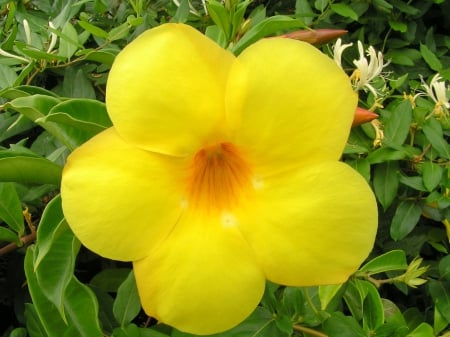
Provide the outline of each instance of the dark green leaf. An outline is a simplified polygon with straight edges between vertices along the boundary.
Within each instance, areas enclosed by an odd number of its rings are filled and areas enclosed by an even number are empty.
[[[105,40],[108,36],[108,33],[104,30],[96,26],[85,21],[78,21],[78,24],[84,29],[95,36],[97,36],[101,38],[105,38]]]
[[[394,250],[389,252],[385,253],[374,258],[365,264],[360,268],[360,271],[365,271],[372,275],[383,272],[395,270],[405,270],[408,264],[407,264],[405,252],[401,250]]]
[[[422,56],[425,61],[430,67],[432,70],[437,71],[441,70],[443,66],[441,62],[435,54],[429,49],[427,45],[423,44],[420,44],[420,51]]]
[[[383,305],[381,301],[380,295],[377,289],[371,282],[365,281],[359,281],[363,282],[363,286],[366,288],[367,294],[363,302],[363,327],[371,331],[373,331],[380,327],[384,322],[384,310]]]
[[[331,317],[324,322],[323,327],[325,333],[330,337],[366,337],[367,335],[355,319],[354,317],[350,316],[345,316],[340,312],[336,312],[331,315]]]
[[[90,282],[90,285],[94,286],[106,292],[117,292],[119,287],[125,280],[130,273],[130,269],[126,268],[117,268],[113,269],[105,269],[101,271],[92,278]]]
[[[450,283],[448,282],[442,281],[430,280],[428,284],[428,288],[432,298],[441,315],[450,323]]]
[[[172,17],[171,22],[182,23],[186,22],[188,18],[190,10],[189,4],[189,0],[180,0],[178,8],[174,16]]]
[[[117,294],[116,300],[114,301],[113,310],[114,315],[116,319],[120,324],[122,328],[127,325],[136,317],[139,312],[141,307],[136,285],[135,277],[133,272],[131,271],[128,276],[119,288]]]
[[[435,335],[432,327],[427,323],[420,323],[412,332],[408,334],[408,337],[434,337]]]
[[[393,217],[390,230],[391,237],[396,241],[403,239],[406,236],[412,231],[418,222],[422,212],[421,208],[416,202],[409,200],[403,200],[398,206]]]
[[[400,183],[401,183],[414,189],[420,191],[427,192],[427,190],[424,185],[422,177],[418,176],[408,177],[409,176],[400,175]]]
[[[22,206],[13,183],[5,182],[0,182],[0,219],[4,221],[12,229],[20,236],[24,234],[24,220],[22,212]]]
[[[439,268],[440,278],[445,280],[450,281],[450,255],[447,255],[440,260],[439,264]]]
[[[9,229],[2,226],[0,226],[0,241],[12,242],[14,243],[18,246],[22,246],[22,242],[19,237],[18,234]]]
[[[401,160],[407,157],[407,153],[404,149],[400,150],[396,150],[388,147],[380,147],[368,155],[367,159],[370,163],[371,164],[376,164],[385,162],[390,161],[394,161]]]
[[[373,186],[375,194],[377,198],[385,210],[390,206],[397,195],[397,192],[399,184],[399,178],[398,171],[399,169],[398,162],[394,161],[389,161],[384,163],[378,164],[375,167],[373,175]]]
[[[30,337],[40,337],[47,336],[45,330],[45,329],[41,322],[33,304],[29,303],[25,303],[25,310],[24,314],[25,318],[27,331]]]

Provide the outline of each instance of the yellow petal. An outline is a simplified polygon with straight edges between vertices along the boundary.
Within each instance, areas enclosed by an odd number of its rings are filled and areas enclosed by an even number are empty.
[[[251,209],[247,209],[236,215],[239,220],[242,232],[258,256],[268,279],[276,283],[295,286],[304,286],[343,283],[355,271],[368,255],[373,245],[377,227],[377,206],[372,191],[361,176],[344,163],[338,162],[326,162],[315,166],[283,173],[261,182],[257,197]]]
[[[140,150],[124,142],[117,134],[113,127],[96,136],[73,152],[69,157],[63,172],[61,191],[63,210],[68,223],[76,235],[85,246],[97,253],[108,258],[127,261],[147,256],[150,247],[167,235],[176,222],[181,210],[181,196],[176,178],[181,176],[178,172],[180,165],[180,160]]]
[[[142,304],[147,314],[182,331],[197,334],[210,334],[230,329],[245,319],[257,306],[264,291],[265,282],[263,273],[257,265],[252,252],[235,225],[234,219],[227,214],[208,217],[188,212],[182,216],[170,236],[145,259],[133,263],[138,289]]]
[[[337,160],[343,151],[349,132],[357,102],[357,97],[352,88],[349,79],[333,60],[305,42],[275,38],[260,41],[251,46],[238,57],[231,71],[227,95],[227,111],[228,123],[234,131],[234,137],[231,141],[237,146],[248,150],[263,169],[267,164],[269,171],[275,169],[271,163],[277,163],[278,168],[286,167],[300,162],[305,164],[311,157],[315,160]]]
[[[223,137],[224,94],[229,68],[234,60],[234,56],[191,27],[183,24],[165,24],[141,34],[138,38],[125,47],[117,57],[110,72],[107,85],[106,100],[107,108],[114,125],[124,139],[144,149],[162,153],[180,156],[191,154],[196,150]]]

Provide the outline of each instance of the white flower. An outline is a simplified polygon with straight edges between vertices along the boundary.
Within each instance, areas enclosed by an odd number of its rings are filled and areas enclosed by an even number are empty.
[[[390,62],[384,62],[383,55],[379,50],[377,53],[373,46],[369,46],[366,53],[369,57],[369,61],[365,56],[365,54],[362,43],[358,40],[359,59],[353,61],[357,68],[354,72],[351,77],[355,90],[365,90],[367,89],[372,92],[375,96],[379,96],[379,92],[373,87],[372,83],[379,77],[383,77],[382,71]]]
[[[450,109],[450,104],[449,99],[447,96],[447,87],[439,74],[436,74],[431,80],[429,86],[421,77],[422,86],[425,90],[426,94],[435,102],[437,108],[444,106],[446,109]]]
[[[353,45],[353,43],[346,44],[342,44],[342,40],[339,38],[336,42],[333,48],[333,58],[334,60],[341,69],[342,67],[341,60],[343,51],[347,48]]]

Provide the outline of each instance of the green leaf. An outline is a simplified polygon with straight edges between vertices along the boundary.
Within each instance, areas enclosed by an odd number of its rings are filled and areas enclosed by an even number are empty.
[[[66,22],[63,27],[61,37],[60,35],[60,40],[58,52],[58,56],[61,56],[65,58],[70,59],[79,47],[78,38],[78,33],[70,22]]]
[[[427,192],[427,190],[424,185],[422,177],[418,176],[415,176],[409,177],[402,174],[400,176],[400,183],[404,185],[408,186],[416,190],[420,191]]]
[[[373,331],[383,325],[384,321],[384,310],[380,295],[376,287],[371,282],[365,281],[361,281],[367,292],[366,296],[363,302],[363,327],[369,331]]]
[[[28,288],[33,302],[36,315],[40,322],[45,333],[41,336],[52,337],[61,337],[67,329],[67,326],[61,318],[56,308],[53,303],[49,301],[43,293],[41,288],[37,280],[33,264],[33,258],[35,247],[31,246],[27,248],[24,265]]]
[[[184,23],[187,21],[189,15],[190,9],[189,4],[189,0],[181,0],[175,14],[169,22]]]
[[[407,157],[407,153],[404,149],[400,150],[396,150],[388,147],[380,147],[374,151],[369,154],[367,158],[370,164],[376,164],[385,162],[390,161],[394,161],[401,160]]]
[[[448,255],[444,257],[439,261],[439,270],[440,278],[445,280],[450,281],[450,255]]]
[[[25,328],[16,328],[10,333],[9,337],[27,337],[27,332]]]
[[[439,311],[442,316],[450,323],[450,282],[431,280],[428,283],[428,288],[432,298],[436,307]]]
[[[397,105],[390,115],[390,116],[384,123],[384,143],[387,145],[399,150],[404,143],[410,131],[410,127],[412,120],[412,110],[411,103],[407,100],[403,100]]]
[[[120,324],[122,328],[127,325],[136,317],[139,312],[141,307],[136,285],[135,277],[133,272],[131,271],[128,276],[119,288],[117,294],[113,307],[113,312],[116,319]]]
[[[374,258],[365,264],[360,268],[360,271],[364,271],[372,275],[383,272],[395,270],[405,270],[408,266],[405,253],[403,250],[393,250],[378,256]]]
[[[13,86],[17,78],[17,76],[16,72],[12,70],[12,68],[6,65],[0,64],[0,89],[7,88]]]
[[[319,299],[320,297],[321,310],[326,310],[328,306],[342,288],[343,284],[337,284],[335,285],[327,285],[319,286],[318,289]]]
[[[410,200],[403,200],[398,206],[392,219],[390,230],[391,237],[396,241],[400,240],[407,236],[414,228],[418,222],[420,218],[422,211],[421,207],[415,202]]]
[[[233,53],[236,55],[240,54],[243,50],[253,43],[266,36],[276,33],[276,32],[293,28],[299,28],[304,27],[304,23],[299,20],[291,18],[287,16],[276,15],[265,19],[249,29],[249,31],[236,43],[232,49]]]
[[[351,18],[353,21],[357,21],[358,19],[358,15],[349,5],[342,3],[333,3],[335,4],[331,4],[331,8],[334,12],[343,17]]]
[[[403,33],[407,32],[408,28],[408,26],[403,22],[391,20],[388,20],[389,26],[395,31],[397,31]]]
[[[428,161],[423,163],[422,168],[422,175],[423,183],[426,189],[431,192],[433,190],[438,186],[442,178],[444,169],[439,165]]]
[[[27,156],[12,155],[8,157],[4,156],[0,156],[0,181],[17,182],[25,184],[46,184],[59,185],[61,180],[62,171],[62,167],[44,158]],[[8,152],[6,151],[0,151],[1,152]]]
[[[64,297],[67,288],[72,279],[76,255],[80,246],[79,242],[74,236],[67,224],[62,215],[61,200],[58,196],[52,200],[47,207],[39,224],[37,234],[37,244],[38,250],[35,251],[34,266],[37,280],[42,291],[45,295],[55,306],[59,312],[60,316],[66,321],[66,316],[64,310]]]
[[[14,243],[18,246],[22,246],[22,242],[20,239],[20,238],[17,233],[14,232],[7,228],[0,226],[0,241],[12,242]]]
[[[390,206],[397,195],[398,188],[399,184],[399,178],[398,171],[399,169],[398,162],[394,161],[389,161],[384,163],[378,164],[375,167],[373,175],[373,186],[375,194],[378,200],[385,210]]]
[[[315,15],[308,0],[296,0],[295,11],[295,17],[301,20],[308,26],[311,24]]]
[[[40,337],[47,336],[45,330],[45,329],[41,322],[33,304],[29,303],[25,303],[25,311],[24,313],[27,331],[30,337]]]
[[[435,335],[432,327],[427,323],[420,323],[413,331],[406,336],[407,337],[434,337]]]
[[[435,54],[429,49],[427,45],[424,44],[420,44],[420,52],[422,56],[425,61],[430,67],[432,69],[435,71],[440,71],[443,67],[441,62]]]
[[[430,118],[423,126],[423,131],[426,137],[430,142],[432,146],[439,154],[441,156],[446,159],[450,159],[450,146],[444,138],[441,124],[434,118]]]
[[[119,287],[126,279],[130,272],[130,268],[116,268],[112,269],[105,269],[96,274],[90,281],[90,285],[98,288],[106,292],[117,292]]]
[[[98,304],[94,294],[89,288],[81,283],[73,276],[72,277],[66,289],[64,300],[64,308],[69,321],[70,326],[73,327],[79,337],[102,337],[104,336],[101,330],[97,316],[98,316]]]
[[[368,182],[370,181],[371,169],[369,161],[365,158],[357,158],[357,159],[345,161],[348,164],[361,174],[366,180]]]
[[[331,317],[326,320],[323,325],[323,329],[326,334],[330,337],[366,337],[367,335],[355,319],[354,317],[350,316],[344,316],[344,314],[340,312],[331,313]]]
[[[231,23],[229,13],[225,8],[223,4],[215,0],[207,1],[207,8],[210,16],[212,20],[223,33],[226,38],[227,44],[231,41]]]
[[[24,220],[22,212],[22,207],[21,202],[19,198],[13,183],[0,182],[0,219],[4,221],[12,229],[21,237],[24,233]]]
[[[93,35],[98,37],[106,39],[108,36],[108,32],[96,26],[85,21],[81,21],[82,20],[78,21],[78,23],[81,27]]]

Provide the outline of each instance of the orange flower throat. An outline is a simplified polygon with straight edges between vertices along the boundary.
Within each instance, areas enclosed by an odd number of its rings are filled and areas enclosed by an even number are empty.
[[[238,148],[230,143],[224,142],[199,150],[194,156],[191,167],[190,176],[188,182],[188,197],[189,203],[195,207],[204,210],[228,210],[240,202],[243,196],[247,195],[251,188],[251,170]]]

